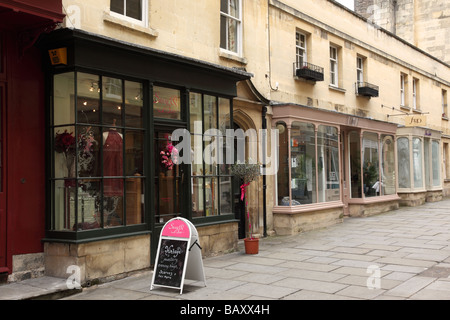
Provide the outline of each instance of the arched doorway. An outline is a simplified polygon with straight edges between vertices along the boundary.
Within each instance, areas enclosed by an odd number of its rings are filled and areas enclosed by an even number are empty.
[[[246,232],[247,230],[246,220],[247,211],[249,211],[253,222],[254,233],[258,229],[257,226],[258,225],[257,218],[252,215],[257,207],[253,208],[251,203],[248,202],[248,198],[252,193],[251,197],[257,196],[254,192],[254,184],[248,188],[243,200],[241,200],[241,192],[240,187],[243,182],[235,178],[233,181],[233,197],[235,218],[239,221],[238,226],[238,236],[240,240],[247,236]],[[258,159],[257,152],[257,147],[256,126],[252,118],[247,113],[240,109],[233,109],[233,129],[236,130],[240,129],[244,132],[245,142],[245,158],[246,162],[251,157],[254,161]],[[234,144],[234,162],[236,162],[238,158],[238,153],[243,151],[238,149],[238,139],[235,139]],[[253,130],[254,135],[250,134]],[[247,202],[247,209],[245,205]],[[241,154],[239,158],[242,158]]]
[[[233,178],[233,185],[232,190],[234,190],[233,199],[235,217],[238,221],[238,239],[242,239],[246,237],[246,231],[245,226],[246,228],[245,209],[245,198],[241,201],[241,195],[240,186],[243,182],[237,178]],[[236,163],[237,157],[237,142],[235,139],[234,144],[234,160]],[[233,124],[233,129],[236,130],[241,129],[235,121]]]

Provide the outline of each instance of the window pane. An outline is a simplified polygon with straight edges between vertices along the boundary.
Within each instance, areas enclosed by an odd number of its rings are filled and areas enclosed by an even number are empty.
[[[338,130],[334,127],[320,125],[319,127],[317,140],[318,140],[317,152],[319,157],[318,162],[318,178],[319,202],[336,201],[340,199],[339,165],[339,153]]]
[[[228,34],[227,49],[229,50],[237,53],[238,49],[237,50],[238,32],[238,23],[237,21],[230,18],[228,19],[227,20],[227,28]]]
[[[204,147],[204,166],[205,172],[204,170],[204,175],[217,175],[217,169],[219,157],[218,153],[223,151],[218,149],[218,138],[214,136],[207,137],[205,136],[206,139]],[[211,141],[207,140],[211,139]]]
[[[224,49],[228,49],[227,46],[227,17],[223,16],[221,16],[220,21],[220,47]]]
[[[125,126],[129,127],[142,128],[144,127],[143,120],[143,90],[142,83],[127,81],[125,81]]]
[[[180,95],[180,91],[173,89],[155,86],[153,90],[153,114],[155,118],[175,119],[180,120],[181,118]]]
[[[230,9],[229,14],[234,17],[238,19],[240,18],[239,11],[239,1],[241,0],[229,0],[230,5]]]
[[[283,124],[279,123],[276,127],[279,131],[279,152],[278,156],[279,168],[277,174],[277,195],[278,205],[289,206],[289,169],[288,140],[288,131],[284,123]]]
[[[229,0],[220,0],[221,8],[220,7],[221,12],[228,13],[228,6]]]
[[[142,20],[142,10],[141,1],[143,0],[125,0],[126,2],[126,16],[139,20]]]
[[[228,214],[232,214],[232,184],[232,180],[231,176],[226,178],[220,178],[220,213],[221,215]]]
[[[191,174],[195,176],[196,175],[202,175],[204,174],[203,165],[203,136],[201,135],[191,135],[191,159],[192,165],[191,170],[192,170]]]
[[[103,77],[103,124],[107,125],[118,126],[122,126],[122,115],[123,103],[122,80],[114,78],[107,77]]]
[[[423,182],[422,161],[422,140],[418,138],[413,138],[413,158],[414,188],[422,188],[423,186]]]
[[[144,194],[144,180],[140,178],[127,178],[126,181],[126,224],[128,225],[139,224],[144,222],[143,218],[144,208],[144,204],[143,200]]]
[[[54,156],[54,167],[53,178],[76,178],[75,161],[76,148],[75,129],[74,125],[69,127],[59,127],[54,130],[53,140]]]
[[[395,154],[394,137],[390,135],[382,135],[382,143],[381,148],[382,146],[381,162],[382,160],[381,168],[382,172],[381,176],[382,180],[381,191],[381,195],[388,195],[395,194]]]
[[[229,174],[230,167],[233,160],[231,156],[233,152],[233,138],[230,134],[228,141],[226,136],[227,130],[232,129],[231,117],[230,116],[231,110],[231,106],[230,99],[224,98],[219,98],[219,130],[223,137],[221,141],[219,141],[219,145],[222,149],[221,158],[218,159],[220,166],[220,174]]]
[[[423,147],[424,155],[424,166],[425,172],[424,170],[425,186],[427,188],[431,188],[432,184],[431,177],[431,172],[430,153],[430,139],[425,137],[424,142],[424,149]]]
[[[51,225],[51,230],[71,230],[75,223],[75,209],[76,189],[76,184],[74,183],[71,185],[66,182],[68,181],[61,180],[53,181],[53,211]]]
[[[307,123],[294,122],[291,131],[291,154],[290,158],[291,172],[291,178],[292,206],[317,202],[316,193],[316,164],[315,153],[316,149],[315,140],[315,132],[314,125]]]
[[[362,198],[361,170],[361,158],[360,137],[359,132],[352,131],[349,135],[349,141],[350,163],[351,190],[351,198]]]
[[[378,136],[376,133],[364,132],[363,137],[363,174],[364,193],[366,197],[370,197],[379,195],[380,188],[379,187],[379,163],[378,140]]]
[[[218,215],[218,179],[216,178],[205,178],[205,212],[206,216],[214,216]]]
[[[124,14],[124,0],[111,0],[110,5],[110,10],[114,12],[116,12],[120,14]]]
[[[77,220],[78,218],[76,226],[74,220],[73,223],[72,230],[86,230],[100,228],[101,224],[101,218],[99,214],[100,206],[100,183],[99,179],[85,179],[79,181],[78,188],[78,198],[77,211],[78,213]]]
[[[144,174],[144,135],[142,131],[127,130],[125,133],[125,166],[124,171],[126,176],[134,176],[132,175],[141,176]]]
[[[75,100],[75,82],[74,84],[75,73],[71,72],[66,73],[54,75],[53,110],[53,125],[71,124],[75,123],[75,114],[74,110]]]
[[[399,188],[411,188],[410,169],[410,153],[409,138],[402,137],[397,139],[398,165],[398,180]]]
[[[205,131],[212,128],[217,128],[217,106],[216,97],[214,96],[204,95],[204,119],[205,123],[204,128]]]
[[[100,133],[100,129],[98,127],[82,126],[78,126],[77,129],[77,162],[78,173],[79,177],[93,177],[101,175],[99,164],[100,158],[99,156],[100,144],[102,140]]]
[[[440,166],[439,141],[433,140],[432,143],[432,160],[433,186],[440,186]]]
[[[98,86],[99,84],[99,77],[95,75],[77,72],[77,77],[77,122],[82,123],[99,124],[100,91]]]
[[[195,217],[199,217],[203,216],[204,212],[204,179],[201,177],[192,177],[191,181],[192,185],[192,216]]]
[[[103,133],[103,177],[119,177],[123,176],[123,133],[120,131],[112,128]],[[108,197],[111,196],[123,196],[123,179],[104,179],[104,195]]]
[[[231,112],[230,105],[230,99],[223,98],[219,98],[219,128],[224,136],[226,133],[226,129],[232,129],[232,125],[230,119],[230,110]]]
[[[190,129],[192,134],[195,129],[195,123],[197,122],[198,129],[201,131],[196,133],[201,134],[202,134],[202,102],[202,95],[198,93],[190,93]]]

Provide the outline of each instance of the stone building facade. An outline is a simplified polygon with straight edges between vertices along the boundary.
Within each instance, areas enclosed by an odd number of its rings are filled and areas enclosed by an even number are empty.
[[[130,272],[152,266],[161,229],[167,219],[180,216],[191,220],[198,230],[203,255],[216,255],[235,250],[249,228],[245,218],[248,212],[255,236],[293,234],[341,222],[345,216],[366,216],[394,209],[402,205],[419,205],[426,201],[436,201],[449,194],[450,132],[446,95],[450,88],[450,65],[387,30],[376,27],[372,21],[331,0],[242,0],[202,1],[152,0],[129,1],[136,6],[127,10],[126,0],[102,0],[98,1],[62,0],[64,20],[58,29],[42,36],[34,47],[41,50],[46,82],[42,103],[45,107],[39,122],[45,132],[45,148],[41,148],[40,158],[49,160],[40,167],[46,178],[34,188],[45,191],[46,202],[40,208],[45,216],[36,227],[45,238],[39,240],[47,274],[65,277],[69,266],[79,266],[83,282],[123,276]],[[265,167],[268,173],[250,185],[245,195],[248,205],[242,210],[240,183],[230,174],[229,167],[207,162],[202,154],[199,163],[185,163],[168,168],[160,156],[170,145],[177,129],[186,130],[206,148],[220,139],[220,134],[207,129],[240,129],[257,134],[245,136],[245,158],[264,162],[266,156],[272,160]],[[77,147],[61,150],[57,140],[64,133],[76,133]],[[109,163],[111,141],[115,141],[119,172],[112,172]],[[64,59],[54,58],[60,52],[65,53]],[[260,129],[268,129],[266,136],[258,133]],[[394,17],[384,16],[387,23]]]
[[[450,63],[450,9],[448,5],[445,1],[422,0],[355,0],[355,11],[375,24],[387,30],[447,63]]]

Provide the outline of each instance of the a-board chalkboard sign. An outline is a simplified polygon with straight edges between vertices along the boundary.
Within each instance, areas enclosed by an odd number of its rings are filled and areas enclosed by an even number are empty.
[[[151,287],[151,291],[156,286],[166,287],[180,289],[180,295],[182,292],[185,277],[189,279],[203,281],[206,287],[206,283],[201,254],[201,249],[199,242],[197,231],[191,222],[183,218],[175,218],[168,221],[164,226],[161,232],[152,280]]]
[[[188,239],[183,240],[183,239],[178,240],[172,239],[161,239],[157,264],[155,267],[155,277],[154,284],[163,286],[179,288],[181,287],[185,262]]]

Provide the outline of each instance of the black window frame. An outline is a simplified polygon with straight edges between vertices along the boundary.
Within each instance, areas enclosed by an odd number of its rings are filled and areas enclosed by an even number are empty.
[[[149,172],[148,149],[148,139],[149,107],[148,90],[149,86],[148,81],[131,77],[86,68],[75,67],[55,70],[46,76],[47,88],[47,94],[46,123],[46,195],[46,231],[44,241],[50,240],[55,241],[72,242],[76,243],[102,239],[120,237],[130,235],[146,234],[151,232],[148,214],[149,198],[149,192],[146,181],[150,178]],[[78,96],[77,87],[77,73],[86,73],[99,76],[100,80],[104,77],[110,77],[122,80],[122,84],[126,81],[138,82],[142,84],[143,112],[143,121],[142,128],[130,127],[125,126],[125,112],[122,112],[122,123],[116,127],[122,131],[129,130],[141,131],[143,135],[143,174],[141,177],[143,186],[144,208],[142,215],[143,222],[139,224],[127,225],[125,223],[119,226],[109,227],[105,228],[103,224],[103,217],[100,228],[81,230],[57,230],[53,228],[52,221],[55,214],[55,210],[53,200],[55,194],[54,181],[63,179],[53,177],[54,167],[54,146],[53,148],[54,135],[58,128],[72,127],[75,129],[78,127],[84,127],[88,123],[78,121],[76,106],[75,109],[75,122],[68,124],[62,124],[54,125],[53,118],[54,106],[53,95],[54,85],[53,80],[55,75],[74,72],[74,97],[76,102]],[[102,113],[100,109],[100,116],[99,124],[92,124],[93,127],[99,128],[100,132],[109,126],[102,123]],[[126,185],[125,180],[130,177],[125,175],[118,177],[124,181],[124,196],[126,193]],[[91,178],[103,180],[103,169],[101,169],[100,176]],[[73,180],[79,181],[87,178],[77,176]],[[126,205],[124,200],[124,219],[126,222]],[[125,97],[122,92],[122,102],[124,102]],[[103,96],[100,92],[100,105]],[[75,202],[75,209],[78,205],[77,200]],[[125,149],[125,142],[122,148]]]

